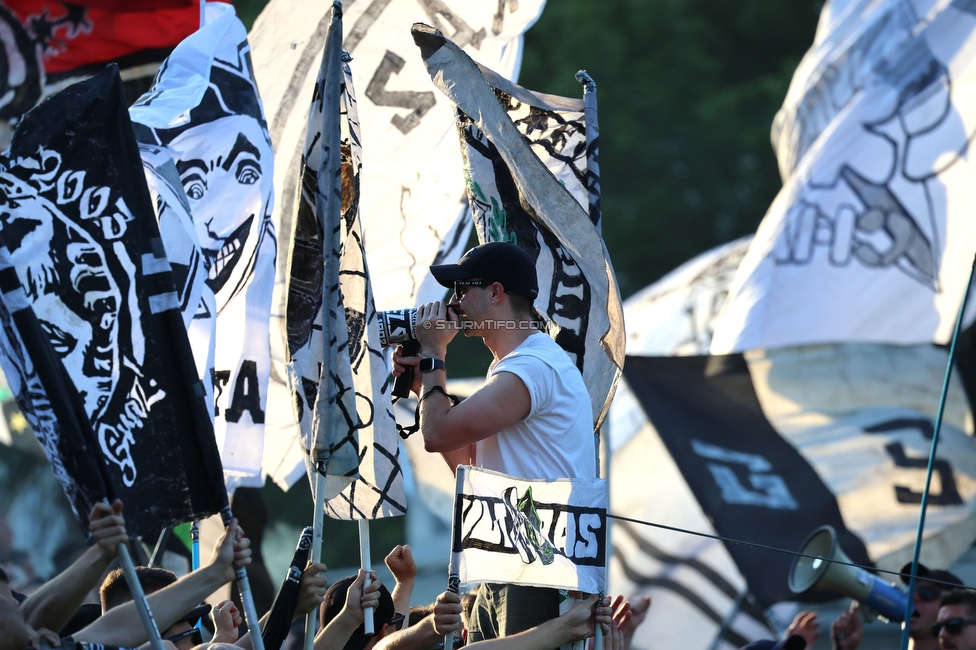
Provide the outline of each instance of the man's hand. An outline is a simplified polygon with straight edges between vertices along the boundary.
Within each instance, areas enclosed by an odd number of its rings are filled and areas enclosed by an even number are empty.
[[[122,516],[123,504],[118,498],[114,503],[110,504],[99,502],[95,503],[89,514],[89,528],[102,555],[106,559],[110,560],[115,558],[118,544],[127,542],[128,538],[125,528],[125,522]]]
[[[578,603],[560,618],[565,619],[565,624],[569,626],[571,641],[583,640],[595,634],[595,622],[600,624],[605,636],[610,632],[610,626],[612,622],[612,611],[609,598],[605,598],[600,606],[595,607],[598,600],[598,595],[592,595]]]
[[[296,604],[294,620],[304,616],[317,608],[324,600],[324,596],[327,590],[326,565],[322,563],[314,563],[310,561],[304,571],[300,580],[298,600]]]
[[[251,563],[250,541],[245,536],[235,517],[227,527],[214,550],[210,565],[219,567],[223,572],[224,582],[231,582],[235,577],[235,567],[242,567]]]
[[[360,569],[356,578],[348,587],[344,606],[339,615],[355,622],[357,626],[363,623],[365,617],[364,613],[365,609],[374,609],[379,605],[381,581],[377,580],[375,571],[370,571],[371,582],[369,586],[364,589],[365,569]]]
[[[393,367],[392,374],[395,378],[399,378],[409,367],[414,369],[410,390],[420,397],[421,384],[422,380],[421,374],[417,368],[420,362],[421,356],[404,356],[403,345],[398,345],[395,349],[393,355]]]
[[[417,310],[417,340],[420,344],[422,349],[422,356],[429,356],[441,359],[445,358],[448,344],[452,341],[458,331],[459,316],[444,302],[439,301],[421,305]]]
[[[798,635],[805,639],[807,648],[813,648],[814,643],[819,636],[819,623],[816,613],[811,611],[802,611],[797,614],[792,623],[787,630],[784,638],[794,635]]]
[[[409,545],[398,545],[385,557],[385,564],[392,573],[398,584],[414,583],[417,575],[417,565],[413,559]]]
[[[624,650],[629,647],[636,630],[646,618],[651,604],[650,596],[641,596],[633,603],[619,594],[613,601],[612,608],[614,622],[621,632],[623,645],[617,650]]]
[[[832,645],[834,650],[855,650],[859,645],[863,637],[863,631],[858,607],[855,606],[842,614],[831,624],[830,630]]]
[[[238,640],[239,632],[238,628],[243,622],[243,618],[233,602],[229,600],[224,600],[211,610],[215,631],[212,641],[212,643],[234,643]]]
[[[445,591],[438,595],[435,601],[432,618],[433,625],[435,633],[439,636],[444,636],[449,633],[460,634],[461,626],[461,614],[462,608],[459,595],[450,591]]]

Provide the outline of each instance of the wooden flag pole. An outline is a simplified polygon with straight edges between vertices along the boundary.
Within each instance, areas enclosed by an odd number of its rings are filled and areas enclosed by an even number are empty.
[[[364,591],[371,583],[371,561],[370,554],[369,519],[358,519],[359,530],[361,565],[365,572],[363,587]],[[367,636],[375,634],[374,617],[374,613],[373,609],[368,609],[364,611],[364,632]]]
[[[234,569],[238,588],[244,609],[244,616],[251,633],[251,641],[253,650],[264,650],[263,638],[261,633],[260,620],[257,614],[245,567],[235,565]],[[231,524],[233,515],[229,505],[223,508],[220,513],[225,527]]]
[[[925,484],[922,495],[909,581],[901,642],[901,650],[907,650],[909,642],[909,624],[914,607],[913,598],[918,570],[920,552],[931,481],[939,437],[956,348],[973,279],[976,272],[976,256],[973,263],[958,313],[950,345],[946,370],[930,448]]]
[[[316,563],[321,561],[322,541],[322,530],[324,522],[325,470],[324,466],[317,464],[313,489],[313,500],[314,504],[313,519],[313,534],[311,550],[311,562]],[[316,615],[318,608],[306,615],[305,638],[305,650],[313,650],[316,627]]]

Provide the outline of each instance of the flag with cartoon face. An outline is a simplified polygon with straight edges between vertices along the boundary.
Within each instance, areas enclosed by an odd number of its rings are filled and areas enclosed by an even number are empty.
[[[814,43],[795,73],[785,101],[774,122],[772,136],[784,185],[769,209],[740,268],[716,328],[712,354],[803,344],[854,341],[907,345],[950,340],[976,247],[976,227],[971,217],[976,203],[972,157],[968,155],[976,128],[976,58],[976,9],[968,2],[941,3],[921,12],[911,0],[826,2]],[[970,301],[965,323],[971,323],[976,312],[976,301]]]
[[[305,152],[302,159],[301,194],[294,222],[294,236],[289,263],[287,306],[288,377],[303,447],[310,456],[310,466],[325,474],[326,509],[330,516],[342,519],[369,519],[406,513],[406,506],[397,434],[390,399],[391,381],[379,340],[379,328],[359,217],[360,179],[362,156],[358,110],[351,71],[341,52],[341,5],[336,4],[309,113]]]
[[[535,308],[550,321],[550,332],[579,368],[589,391],[596,428],[606,415],[623,363],[624,345],[623,322],[619,293],[606,249],[591,216],[599,213],[590,190],[597,190],[599,181],[587,167],[587,152],[597,147],[594,141],[588,147],[583,101],[538,94],[512,84],[479,67],[453,43],[430,26],[418,24],[411,29],[434,84],[455,104],[470,205],[480,241],[510,241],[522,247],[536,262],[540,289]]]
[[[0,234],[20,286],[54,355],[62,364],[78,397],[78,409],[92,429],[92,439],[80,444],[97,450],[107,481],[126,504],[129,532],[142,532],[216,512],[227,503],[203,389],[195,368],[179,308],[179,295],[155,219],[139,153],[128,118],[117,68],[112,66],[91,79],[65,89],[30,112],[20,123],[0,172]],[[25,350],[36,367],[50,357],[43,346],[21,332]],[[74,501],[80,520],[90,504]],[[60,447],[48,440],[41,440],[49,454]],[[52,459],[56,470],[70,463],[63,458]],[[69,496],[89,493],[65,485]],[[26,391],[33,385],[30,372],[24,372]],[[37,368],[38,374],[57,375],[49,368]],[[52,429],[43,426],[37,433],[45,438]],[[74,393],[58,397],[72,404]]]
[[[209,372],[214,394],[214,425],[229,490],[238,485],[263,484],[261,469],[270,357],[268,338],[270,303],[277,243],[271,218],[273,203],[273,154],[260,97],[253,78],[246,32],[230,5],[207,5],[207,24],[180,44],[164,62],[152,88],[130,110],[140,144],[166,147],[171,153],[189,204],[207,272],[207,285],[214,295],[214,302],[200,301],[195,317],[204,322],[214,320],[214,360]]]

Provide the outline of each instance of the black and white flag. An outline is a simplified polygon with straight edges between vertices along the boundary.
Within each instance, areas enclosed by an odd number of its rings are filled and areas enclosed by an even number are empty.
[[[434,90],[410,34],[410,25],[419,20],[441,26],[470,57],[513,80],[520,70],[523,34],[540,16],[545,0],[523,0],[501,4],[496,0],[392,0],[374,2],[343,2],[343,49],[353,57],[359,85],[358,106],[367,161],[360,178],[360,216],[377,308],[383,310],[407,308],[444,297],[444,290],[429,274],[428,265],[455,262],[466,249],[472,221],[467,216],[460,152],[454,139],[454,118],[451,104]],[[274,223],[281,242],[290,241],[306,134],[307,112],[331,18],[331,3],[318,0],[270,0],[249,33],[256,77],[262,92],[276,158]],[[263,471],[284,489],[305,474],[304,458],[294,426],[285,369],[285,342],[272,334],[272,364]],[[285,319],[287,254],[278,255],[275,291],[272,304],[272,324]]]
[[[217,512],[226,502],[210,421],[179,309],[179,299],[154,214],[117,69],[113,65],[91,79],[71,86],[34,108],[19,124],[0,174],[0,234],[21,287],[40,326],[74,386],[115,492],[128,505],[127,526],[135,534]],[[26,352],[12,352],[18,358],[30,357],[35,367],[46,358],[44,349],[32,349],[31,338],[23,336]],[[43,427],[37,433],[46,436],[51,428]],[[68,495],[77,493],[66,485]]]
[[[455,526],[452,536],[452,553],[459,555],[459,575],[461,583],[500,582],[575,590],[591,593],[604,593],[607,555],[607,482],[601,479],[581,479],[527,480],[475,467],[459,466],[457,470],[460,491],[455,498]]]
[[[718,323],[711,351],[715,354],[792,345],[853,341],[907,344],[948,342],[959,310],[976,246],[972,215],[976,200],[970,147],[976,128],[976,58],[976,10],[969,2],[948,2],[922,6],[910,0],[827,1],[823,9],[815,41],[795,73],[785,101],[774,122],[772,136],[784,185],[764,218],[733,285]],[[976,302],[970,301],[966,324],[976,316]]]
[[[552,338],[570,355],[581,372],[590,394],[595,427],[605,418],[623,363],[624,331],[619,292],[604,243],[590,217],[590,189],[599,183],[586,172],[587,148],[583,102],[534,93],[507,82],[477,66],[463,51],[433,28],[419,23],[411,29],[434,84],[455,104],[469,201],[480,241],[508,241],[518,244],[536,261],[540,291],[534,306],[550,321]]]
[[[397,436],[390,395],[391,380],[379,341],[379,328],[359,217],[360,179],[362,156],[358,111],[350,66],[343,61],[341,11],[336,4],[309,113],[306,147],[302,162],[301,190],[288,269],[287,329],[289,382],[302,442],[312,466],[326,475],[325,494],[327,513],[339,519],[370,519],[407,512]]]
[[[271,216],[273,205],[273,152],[262,106],[253,74],[246,32],[231,5],[213,3],[206,6],[206,24],[177,46],[161,67],[152,88],[130,110],[140,144],[165,147],[171,152],[186,195],[207,270],[207,284],[215,297],[215,305],[201,299],[194,317],[203,321],[202,331],[213,321],[214,361],[209,373],[214,395],[214,426],[229,491],[240,485],[263,485],[261,470],[270,365],[269,318],[277,241]],[[173,257],[186,257],[183,251],[171,251]]]

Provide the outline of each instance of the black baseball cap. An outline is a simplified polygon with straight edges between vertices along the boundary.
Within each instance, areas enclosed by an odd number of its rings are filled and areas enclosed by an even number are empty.
[[[439,284],[447,288],[454,288],[455,281],[479,278],[491,283],[498,282],[503,286],[506,292],[526,296],[534,300],[539,292],[535,264],[527,253],[517,245],[507,242],[489,242],[475,247],[466,252],[455,264],[436,265],[430,267],[430,272]]]
[[[951,588],[949,585],[960,587],[964,587],[963,581],[955,575],[948,571],[939,569],[933,570],[919,563],[916,578],[934,582],[942,586],[947,590]],[[902,581],[907,585],[910,579],[912,563],[910,562],[903,566],[900,572]]]

